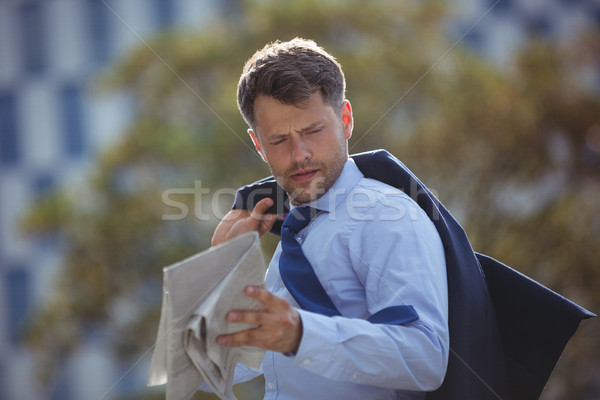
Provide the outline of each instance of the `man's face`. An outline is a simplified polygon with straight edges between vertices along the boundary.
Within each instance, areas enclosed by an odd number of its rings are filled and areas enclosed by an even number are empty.
[[[347,142],[352,132],[352,113],[349,101],[344,101],[340,110],[334,110],[330,105],[324,104],[321,93],[317,91],[299,108],[293,105],[286,105],[271,97],[260,95],[256,98],[254,105],[254,130],[248,130],[257,149],[270,168],[279,185],[288,193],[292,202],[297,205],[319,198],[331,187],[339,176],[348,157]]]

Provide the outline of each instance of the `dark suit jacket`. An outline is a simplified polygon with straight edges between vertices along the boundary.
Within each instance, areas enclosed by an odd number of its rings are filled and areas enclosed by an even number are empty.
[[[364,175],[403,190],[417,202],[435,224],[445,249],[448,282],[450,349],[448,369],[442,387],[428,394],[428,399],[460,399],[529,400],[538,398],[567,342],[576,330],[581,320],[595,315],[592,313],[496,260],[474,252],[462,227],[424,185],[397,159],[385,150],[379,150],[351,156]],[[257,202],[266,197],[272,197],[277,202],[270,211],[279,214],[287,211],[287,196],[271,176],[239,189],[233,207],[239,209],[252,209]],[[278,222],[271,232],[278,234],[281,226]]]

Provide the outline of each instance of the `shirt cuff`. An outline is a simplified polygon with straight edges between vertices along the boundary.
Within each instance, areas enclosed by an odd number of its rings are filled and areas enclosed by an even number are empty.
[[[292,363],[295,365],[319,374],[324,374],[326,370],[331,370],[332,366],[331,360],[337,347],[338,338],[335,317],[329,317],[307,311],[301,309],[297,309],[302,321],[303,330],[300,344],[298,350],[295,355],[292,355],[293,359]]]

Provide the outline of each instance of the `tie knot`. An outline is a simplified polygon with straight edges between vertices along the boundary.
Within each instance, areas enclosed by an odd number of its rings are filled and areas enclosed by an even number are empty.
[[[318,211],[317,209],[310,207],[305,206],[303,207],[297,207],[291,210],[283,222],[282,228],[286,228],[293,234],[297,234],[301,230],[307,226],[311,219],[315,217]]]

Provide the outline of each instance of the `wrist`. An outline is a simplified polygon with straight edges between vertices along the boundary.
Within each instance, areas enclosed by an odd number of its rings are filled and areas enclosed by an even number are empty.
[[[302,339],[303,329],[302,320],[299,314],[295,309],[296,313],[295,311],[297,322],[298,320],[295,338],[294,342],[291,349],[288,351],[281,353],[284,355],[290,357],[292,357],[296,355],[300,346],[301,341]]]

